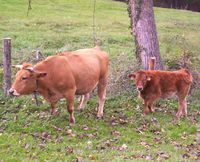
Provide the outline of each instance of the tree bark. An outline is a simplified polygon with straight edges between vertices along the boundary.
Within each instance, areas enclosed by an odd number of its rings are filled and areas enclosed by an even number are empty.
[[[3,60],[4,80],[4,91],[5,95],[9,95],[8,92],[9,88],[10,90],[11,84],[11,38],[4,38],[3,43],[3,51],[4,55]]]
[[[136,56],[142,66],[147,70],[150,57],[155,57],[156,59],[156,64],[155,68],[158,69],[163,69],[163,66],[161,60],[159,46],[157,35],[153,9],[153,0],[129,0],[129,13],[131,20],[131,24],[132,32],[134,37],[136,49]]]

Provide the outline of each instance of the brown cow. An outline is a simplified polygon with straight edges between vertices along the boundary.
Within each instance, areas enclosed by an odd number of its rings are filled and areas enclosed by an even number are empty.
[[[51,113],[55,113],[56,109],[55,108],[56,103],[62,98],[66,98],[68,111],[70,115],[70,123],[75,123],[74,113],[73,115],[74,107],[74,95],[84,95],[83,99],[80,105],[79,109],[83,108],[89,98],[88,92],[91,92],[97,85],[98,89],[99,103],[97,117],[99,118],[103,117],[103,109],[105,101],[106,95],[106,89],[108,77],[108,55],[99,48],[95,47],[90,49],[81,49],[76,51],[70,52],[64,52],[54,56],[51,56],[44,60],[38,63],[34,66],[30,64],[23,64],[22,69],[16,73],[16,79],[14,83],[9,91],[10,94],[17,96],[25,94],[30,94],[36,91],[42,95],[51,105]]]
[[[153,107],[152,107],[155,100],[159,98],[164,98],[169,97],[175,95],[178,97],[179,102],[179,106],[178,111],[176,115],[177,117],[181,117],[183,115],[187,116],[187,108],[186,97],[190,88],[192,81],[192,76],[189,71],[185,69],[180,69],[182,70],[173,71],[169,71],[149,70],[141,70],[129,75],[129,78],[136,81],[136,85],[138,92],[139,90],[140,95],[144,101],[144,113],[146,114],[153,111]]]

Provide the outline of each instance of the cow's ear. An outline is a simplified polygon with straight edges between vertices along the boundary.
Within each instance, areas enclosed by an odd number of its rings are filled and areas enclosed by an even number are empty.
[[[33,72],[33,67],[29,67],[24,70],[28,70],[29,72]]]
[[[22,65],[22,69],[32,68],[34,66],[32,64],[28,63],[23,63]]]
[[[133,74],[129,74],[128,77],[132,80],[134,80],[136,76],[136,74],[134,72]]]
[[[46,76],[47,74],[47,72],[41,72],[37,71],[36,73],[34,70],[36,78],[40,78]]]
[[[11,66],[18,69],[22,69],[23,67],[23,65],[13,65]]]

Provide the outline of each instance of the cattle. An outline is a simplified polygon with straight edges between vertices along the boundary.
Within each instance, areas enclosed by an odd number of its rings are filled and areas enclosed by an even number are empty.
[[[99,118],[103,118],[103,109],[106,97],[106,90],[108,79],[108,64],[109,62],[107,53],[103,51],[98,47],[87,49],[79,49],[81,50],[63,52],[56,55],[50,56],[35,65],[25,63],[19,67],[22,68],[16,73],[16,78],[9,92],[12,95],[16,96],[29,94],[37,92],[43,96],[46,101],[50,103],[51,109],[51,113],[54,114],[56,113],[56,104],[61,98],[65,98],[67,101],[67,108],[70,115],[69,120],[71,124],[75,123],[74,112],[74,99],[75,95],[83,95],[82,100],[79,107],[80,111],[84,107],[86,103],[89,98],[89,94],[96,86],[98,89],[98,94],[99,100],[97,116]]]
[[[149,70],[140,70],[136,72],[129,75],[130,80],[135,80],[136,87],[139,92],[140,97],[144,100],[144,113],[146,114],[153,111],[153,104],[156,99],[161,98],[166,98],[174,95],[178,96],[179,106],[178,110],[176,114],[177,117],[186,116],[187,114],[187,108],[186,97],[189,91],[192,81],[192,76],[188,70],[186,69],[179,69],[181,70],[173,71]]]

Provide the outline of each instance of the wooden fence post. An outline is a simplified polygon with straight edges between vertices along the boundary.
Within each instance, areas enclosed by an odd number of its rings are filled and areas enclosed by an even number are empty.
[[[10,90],[11,84],[11,38],[4,38],[3,41],[3,68],[4,80],[4,85],[3,83],[4,87],[3,85],[5,95],[9,95],[8,92],[9,88]]]
[[[149,62],[149,70],[155,70],[155,68],[156,58],[154,57],[150,57]]]

